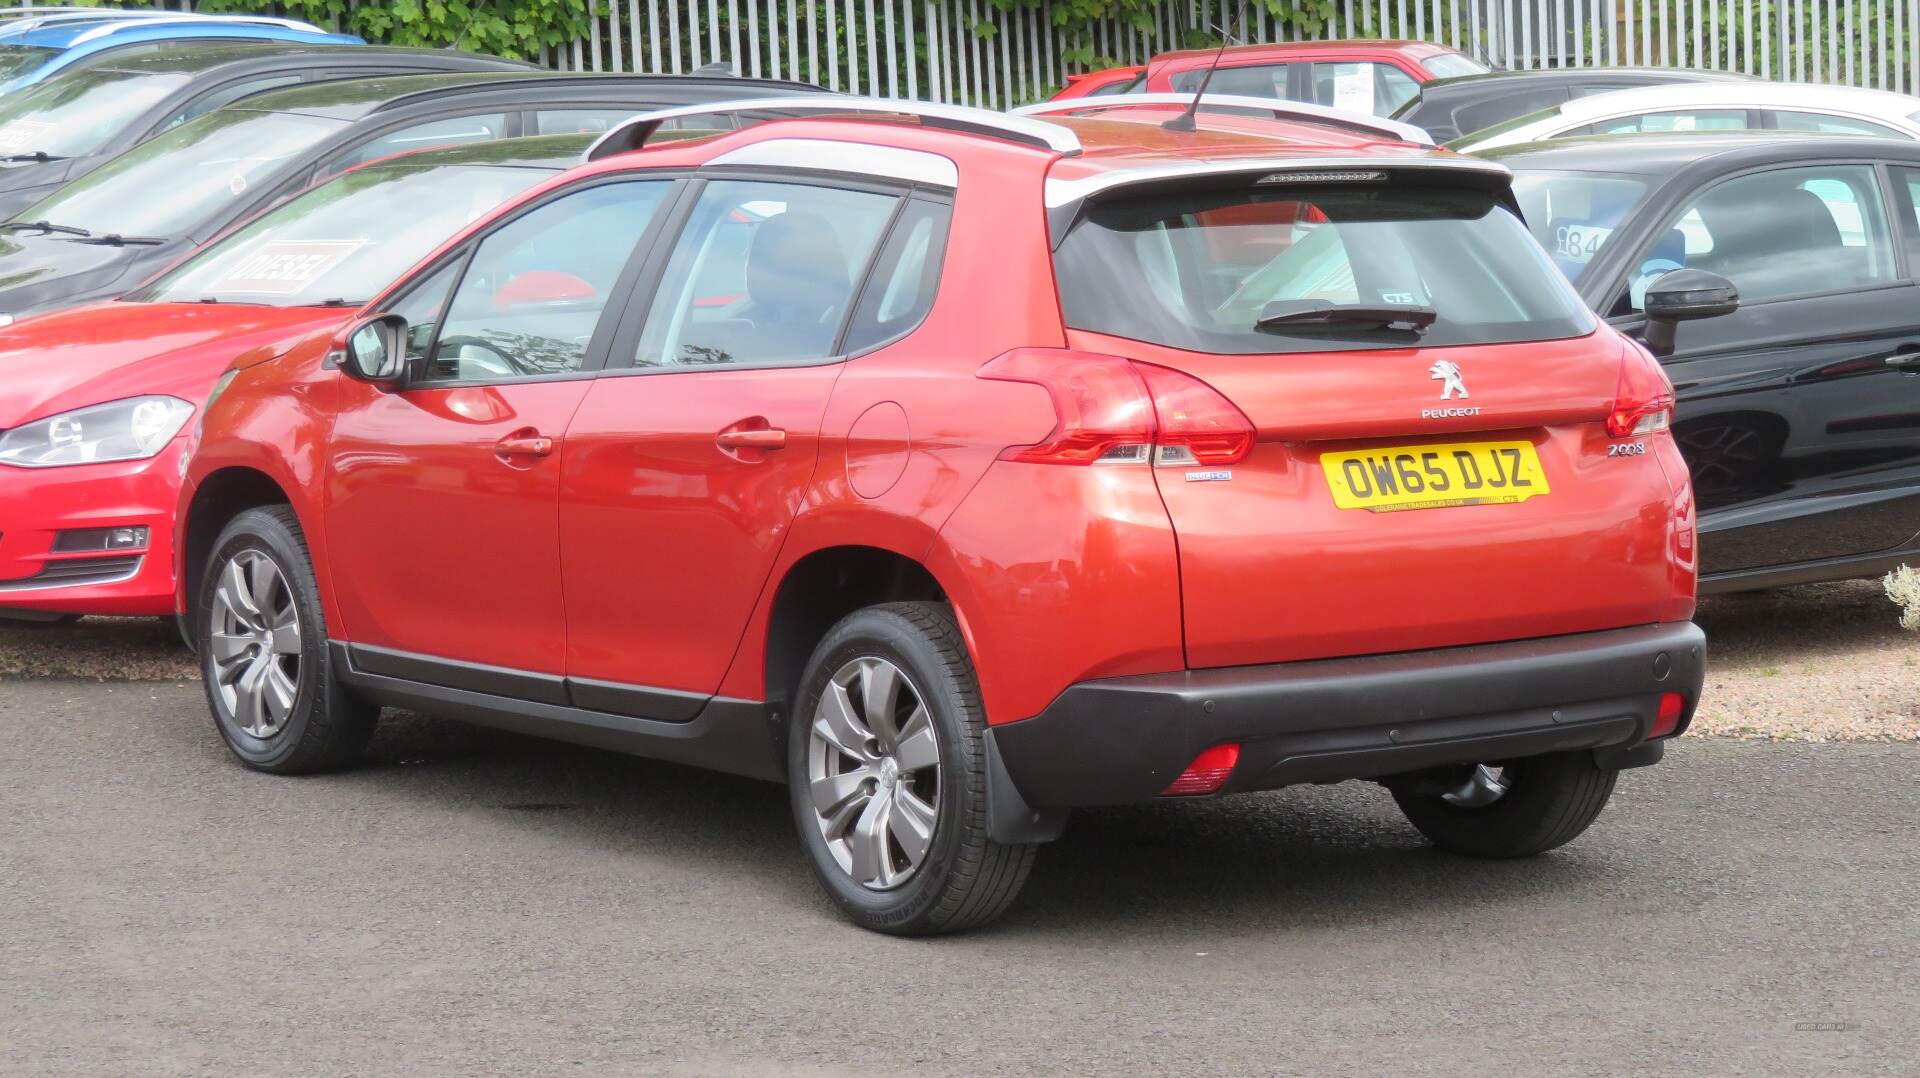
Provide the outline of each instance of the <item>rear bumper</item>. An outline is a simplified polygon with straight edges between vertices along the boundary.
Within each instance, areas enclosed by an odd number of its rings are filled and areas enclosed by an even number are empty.
[[[1000,791],[999,801],[1039,810],[1131,802],[1156,797],[1202,750],[1223,742],[1240,742],[1242,755],[1221,793],[1268,789],[1298,783],[1377,778],[1447,764],[1488,762],[1558,751],[1595,750],[1606,766],[1633,766],[1658,760],[1663,742],[1647,742],[1662,693],[1682,692],[1689,701],[1679,729],[1689,723],[1703,683],[1705,642],[1698,626],[1682,622],[1563,636],[1398,654],[1190,671],[1089,681],[1072,686],[1039,716],[990,729],[991,751],[1011,788]]]

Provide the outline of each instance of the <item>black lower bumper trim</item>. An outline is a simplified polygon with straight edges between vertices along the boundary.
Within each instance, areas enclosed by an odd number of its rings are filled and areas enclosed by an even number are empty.
[[[1559,751],[1594,750],[1605,766],[1635,766],[1656,761],[1660,753],[1643,749],[1663,692],[1680,692],[1689,699],[1681,729],[1690,718],[1704,678],[1704,634],[1689,622],[1428,651],[1106,679],[1071,686],[1040,716],[991,729],[995,749],[1024,802],[1038,809],[1123,803],[1155,797],[1206,747],[1229,741],[1241,744],[1241,758],[1223,792],[1240,792],[1302,783],[1377,778],[1441,765],[1502,760]]]

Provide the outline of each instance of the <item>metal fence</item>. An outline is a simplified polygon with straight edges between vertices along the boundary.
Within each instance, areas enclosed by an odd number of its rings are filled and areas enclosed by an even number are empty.
[[[746,75],[795,79],[851,92],[1005,107],[1049,96],[1073,70],[1062,55],[1086,49],[1100,66],[1143,63],[1157,52],[1214,41],[1222,30],[1239,42],[1403,37],[1445,43],[1498,68],[1641,65],[1708,68],[1790,80],[1920,92],[1920,0],[1334,0],[1313,9],[1327,14],[1311,32],[1260,3],[1237,0],[1166,0],[1153,10],[1149,28],[1111,20],[1070,32],[1060,28],[1051,1],[994,0],[579,0],[598,10],[587,36],[542,58],[556,69],[680,73],[718,62]],[[154,6],[191,9],[193,0],[153,0]]]
[[[1277,17],[1263,4],[1224,0],[1173,0],[1158,7],[1150,30],[1108,21],[1071,36],[1055,25],[1052,5],[1015,1],[1004,11],[985,0],[605,0],[590,36],[546,58],[551,65],[568,69],[684,72],[712,62],[728,63],[742,74],[797,79],[848,91],[1005,107],[1049,95],[1069,74],[1062,52],[1089,45],[1101,64],[1139,64],[1160,51],[1202,43],[1222,29],[1243,42],[1360,37],[1410,38],[1443,42],[1499,68],[1650,65],[1713,68],[1788,80],[1848,84],[1913,92],[1920,84],[1920,54],[1913,42],[1920,25],[1920,0],[1336,0],[1328,17],[1312,32]]]

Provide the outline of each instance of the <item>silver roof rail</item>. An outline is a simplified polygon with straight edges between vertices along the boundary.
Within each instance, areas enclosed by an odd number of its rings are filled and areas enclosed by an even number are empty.
[[[82,8],[67,6],[20,6],[0,8],[0,21],[31,18],[46,19],[80,18],[102,20],[123,16],[136,18],[167,17],[180,13],[162,10],[106,8],[102,7]]]
[[[1380,117],[1308,103],[1242,95],[1206,94],[1201,99],[1201,108],[1229,108],[1269,112],[1275,119],[1291,119],[1361,130],[1420,145],[1433,146],[1433,139],[1426,131],[1414,125]],[[1190,93],[1138,93],[1108,95],[1043,102],[1010,110],[1014,116],[1040,116],[1090,112],[1144,105],[1190,105],[1195,98]]]
[[[1065,156],[1078,155],[1082,148],[1077,136],[1060,125],[984,109],[922,102],[821,94],[816,95],[752,98],[672,108],[639,114],[607,131],[588,147],[582,159],[589,162],[643,147],[665,121],[705,115],[726,115],[747,112],[771,112],[805,114],[885,114],[918,118],[930,126],[984,135],[1051,150]]]
[[[275,26],[286,29],[319,34],[333,33],[308,22],[267,16],[235,16],[173,13],[162,17],[127,19],[114,19],[77,36],[72,44],[76,45],[138,27],[167,24],[202,25],[206,24]]]
[[[0,34],[9,35],[22,34],[45,26],[73,22],[90,22],[137,21],[159,19],[175,19],[196,13],[147,9],[86,8],[33,6],[29,7],[0,7]]]

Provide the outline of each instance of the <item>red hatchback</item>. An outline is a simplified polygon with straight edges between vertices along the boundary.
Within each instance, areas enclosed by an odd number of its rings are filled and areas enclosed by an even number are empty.
[[[859,924],[904,935],[965,929],[1002,912],[1071,808],[1359,778],[1385,783],[1415,826],[1443,848],[1493,858],[1533,854],[1571,840],[1601,812],[1619,769],[1653,763],[1691,715],[1702,682],[1703,636],[1693,624],[1695,535],[1687,472],[1667,431],[1671,390],[1651,358],[1584,308],[1518,220],[1502,168],[1343,125],[1210,117],[1192,134],[1162,129],[1171,110],[1136,106],[1051,122],[948,107],[840,101],[864,114],[788,117],[708,138],[652,145],[663,112],[614,130],[581,167],[490,214],[362,309],[354,325],[240,357],[209,403],[180,504],[183,594],[218,731],[245,765],[283,774],[343,766],[365,745],[381,704],[405,707],[788,783],[799,837],[824,888]],[[828,107],[798,99],[740,105],[760,112]]]
[[[362,167],[261,217],[131,298],[33,317],[0,330],[0,618],[44,622],[90,614],[170,616],[176,609],[172,522],[195,408],[236,356],[272,357],[313,332],[336,332],[362,301],[478,215],[571,163],[586,138],[554,135],[416,155]]]
[[[1382,116],[1389,115],[1416,94],[1420,86],[1437,79],[1485,73],[1491,69],[1456,50],[1430,41],[1356,40],[1282,42],[1168,52],[1153,57],[1144,68],[1113,69],[1072,77],[1056,98],[1130,92],[1194,92],[1218,54],[1219,63],[1208,85],[1208,92],[1299,101]]]

